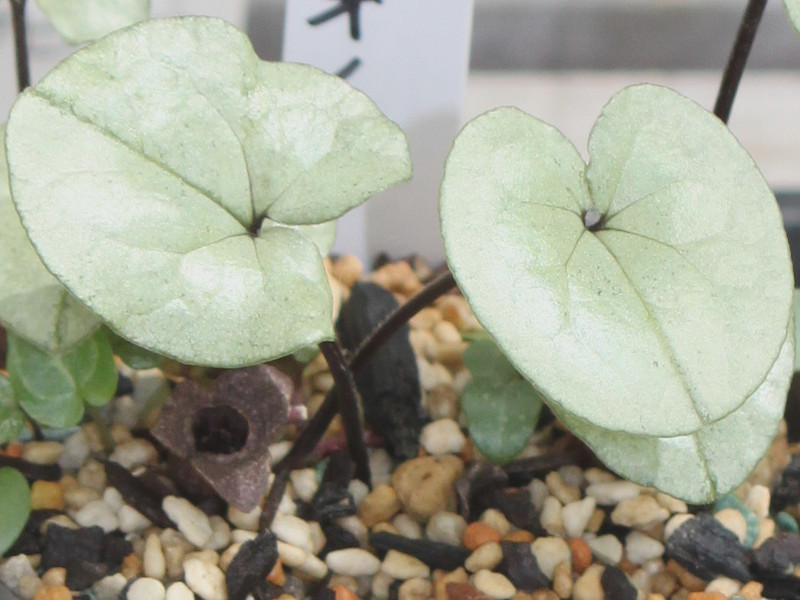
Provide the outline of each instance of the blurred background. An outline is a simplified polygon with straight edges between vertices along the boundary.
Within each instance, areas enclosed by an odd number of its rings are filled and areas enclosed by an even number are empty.
[[[583,153],[590,128],[606,101],[623,86],[644,81],[669,85],[711,110],[719,82],[746,0],[475,0],[469,74],[464,97],[461,122],[498,105],[514,105],[558,127]],[[793,246],[800,248],[800,37],[789,25],[781,0],[770,0],[728,125],[754,158],[778,196]],[[201,14],[223,17],[247,31],[262,58],[276,60],[281,57],[285,8],[284,0],[152,0],[152,15]],[[34,81],[71,52],[29,0],[29,37]],[[0,67],[4,76],[0,89],[0,112],[6,114],[16,94],[9,10],[5,1],[0,10]],[[340,233],[339,250],[346,251],[346,235]],[[434,249],[427,258],[435,262],[439,257]]]

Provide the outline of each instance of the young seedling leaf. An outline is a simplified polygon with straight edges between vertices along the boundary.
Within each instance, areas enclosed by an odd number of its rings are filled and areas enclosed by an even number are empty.
[[[66,350],[88,337],[99,325],[100,321],[91,311],[73,297],[67,290],[43,265],[22,226],[10,195],[5,145],[0,143],[0,248],[0,319],[10,330],[46,351],[53,352]],[[0,138],[5,136],[5,125],[0,130]]]
[[[163,356],[140,347],[132,343],[109,330],[105,331],[111,344],[114,355],[118,356],[123,363],[136,370],[142,370],[159,367],[165,360]]]
[[[776,200],[752,161],[720,120],[673,91],[650,84],[624,89],[607,104],[590,137],[588,168],[572,145],[555,129],[513,108],[498,109],[475,119],[458,136],[447,162],[440,200],[442,230],[450,267],[481,322],[492,335],[517,369],[543,392],[554,409],[600,429],[641,436],[670,437],[689,435],[735,412],[764,383],[786,337],[793,286],[788,246]]]
[[[517,371],[493,340],[487,337],[473,340],[463,353],[462,360],[474,380],[482,380],[497,383],[504,383],[516,380],[520,377]]]
[[[117,29],[130,25],[147,18],[149,11],[149,0],[35,0],[39,7],[49,18],[61,37],[68,43],[73,45],[93,41],[102,37]]]
[[[330,294],[318,247],[306,237],[288,227],[261,227],[262,218],[290,225],[311,225],[333,220],[371,195],[411,176],[405,135],[369,99],[339,78],[305,65],[260,62],[244,34],[220,20],[198,17],[146,21],[112,34],[71,56],[17,100],[9,120],[7,138],[12,195],[27,232],[48,268],[77,296],[124,337],[143,347],[187,363],[237,367],[274,358],[333,337]]]
[[[11,467],[0,467],[0,557],[4,554],[14,543],[24,528],[30,513],[30,489],[24,476],[18,471]]]
[[[784,0],[785,7],[787,11],[790,21],[794,27],[797,32],[800,33],[800,0]]]
[[[27,420],[24,414],[19,408],[13,394],[13,390],[10,382],[6,376],[0,374],[0,444],[5,444],[15,439],[25,426]]]
[[[794,340],[793,324],[779,356],[766,378],[754,393],[736,410],[715,422],[704,425],[696,432],[686,435],[667,437],[635,435],[599,428],[554,406],[554,412],[570,430],[584,440],[605,464],[622,476],[644,485],[652,485],[665,492],[691,503],[704,504],[734,489],[747,477],[770,446],[782,417],[793,368]]]
[[[116,388],[117,379],[111,346],[101,329],[90,338],[68,352],[61,354],[47,354],[18,336],[8,335],[7,367],[15,395],[21,408],[31,417],[41,424],[51,427],[67,427],[78,423],[83,415],[85,402],[100,407],[112,398]]]

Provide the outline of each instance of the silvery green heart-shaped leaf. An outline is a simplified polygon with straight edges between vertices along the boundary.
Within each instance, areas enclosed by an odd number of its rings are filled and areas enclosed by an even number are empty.
[[[304,235],[312,241],[316,245],[319,250],[320,254],[324,257],[328,255],[333,245],[336,236],[337,226],[335,220],[311,225],[284,225],[265,219],[258,234],[261,235],[270,227],[288,227]]]
[[[787,11],[790,20],[792,24],[798,33],[800,33],[800,0],[784,0],[785,7]]]
[[[10,195],[5,147],[0,143],[0,248],[0,320],[16,334],[25,338],[46,351],[59,351],[67,349],[89,336],[99,326],[100,320],[81,303],[75,299],[43,265],[22,226]],[[4,126],[0,131],[0,136],[5,136]]]
[[[667,493],[691,503],[702,504],[707,503],[735,488],[747,477],[770,446],[782,419],[793,368],[794,340],[794,325],[792,325],[778,358],[766,378],[754,393],[736,410],[714,422],[705,424],[696,432],[686,435],[663,437],[628,434],[596,427],[554,406],[554,412],[571,431],[586,442],[606,465],[622,476],[643,485],[651,485]]]
[[[198,17],[146,21],[112,34],[73,55],[17,100],[9,120],[7,139],[12,194],[23,224],[46,265],[65,285],[122,336],[143,347],[187,363],[239,366],[275,358],[333,337],[330,294],[319,250],[306,236],[287,227],[260,228],[263,218],[291,225],[312,225],[333,220],[371,195],[410,176],[410,163],[405,136],[368,98],[340,79],[308,66],[259,61],[245,35],[221,20]]]
[[[13,394],[13,389],[7,377],[0,373],[0,444],[5,444],[16,438],[25,426],[27,420],[24,414],[19,408]]]
[[[39,7],[47,16],[63,39],[70,44],[78,44],[98,39],[117,29],[130,25],[147,18],[149,11],[149,0],[36,0]]]
[[[497,109],[473,120],[458,136],[447,162],[440,198],[441,224],[448,260],[458,283],[478,317],[517,369],[539,389],[554,408],[601,429],[645,436],[667,437],[687,435],[734,412],[763,384],[785,339],[792,298],[792,269],[780,212],[771,192],[752,161],[721,121],[676,92],[650,84],[623,89],[604,109],[590,136],[588,168],[572,145],[557,130],[513,108]]]
[[[24,528],[29,516],[31,507],[30,490],[26,479],[19,471],[11,467],[1,467],[0,472],[0,557],[4,554],[14,543]]]
[[[800,289],[795,289],[793,297],[793,311],[792,311],[795,330],[794,334],[795,336],[795,353],[794,368],[795,372],[800,371],[800,352],[798,352],[797,345],[800,341]]]
[[[102,329],[87,340],[64,354],[47,354],[22,339],[10,334],[8,338],[7,370],[18,402],[28,415],[43,425],[51,427],[67,427],[78,423],[83,415],[85,402],[95,406],[100,406],[108,402],[113,396],[116,388],[117,378],[111,346]]]

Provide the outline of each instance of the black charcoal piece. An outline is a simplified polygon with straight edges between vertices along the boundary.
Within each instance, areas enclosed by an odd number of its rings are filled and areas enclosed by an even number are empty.
[[[601,584],[606,598],[612,598],[615,600],[636,600],[638,595],[638,590],[622,570],[612,565],[607,565],[605,568],[601,577]]]
[[[516,486],[528,485],[535,477],[543,479],[547,474],[564,466],[579,464],[585,460],[580,452],[558,452],[557,453],[547,454],[515,460],[503,465],[503,469],[512,484]],[[542,418],[540,418],[538,427],[542,427]]]
[[[253,539],[244,543],[231,562],[226,572],[226,583],[229,600],[244,600],[270,572],[278,560],[277,542],[275,536],[269,532],[265,532]]]
[[[674,559],[682,566],[700,578],[709,581],[720,575],[726,576],[739,581],[748,581],[752,578],[748,568],[746,553],[735,534],[725,527],[710,514],[700,514],[679,526],[667,540],[665,548],[665,557]]]
[[[770,512],[776,513],[782,510],[786,507],[800,502],[800,452],[793,455],[790,463],[784,471],[780,483],[772,490],[770,506]]]
[[[538,563],[529,543],[510,542],[502,541],[501,545],[503,553],[503,559],[498,570],[505,575],[519,589],[526,591],[531,591],[541,588],[548,588],[550,583],[546,575],[540,570]]]
[[[119,531],[117,531],[106,534],[104,541],[103,556],[103,563],[108,566],[110,570],[115,570],[119,568],[124,558],[128,555],[133,552],[133,546],[131,542],[126,539],[125,534]]]
[[[81,591],[90,588],[93,584],[107,575],[109,571],[108,566],[100,562],[92,562],[84,560],[71,559],[64,566],[66,569],[66,585],[70,590],[77,591]]]
[[[392,456],[400,460],[415,458],[418,454],[418,439],[425,420],[421,405],[421,392],[416,357],[409,341],[409,325],[403,325],[381,348],[376,351],[367,365],[356,374],[355,379],[362,402],[365,419],[375,433],[386,441],[387,449]],[[399,305],[390,291],[371,283],[356,283],[352,289],[350,298],[342,309],[335,328],[344,347],[351,352]]]
[[[370,545],[382,553],[392,549],[415,557],[433,569],[442,569],[450,571],[460,567],[471,553],[466,549],[448,544],[421,539],[414,539],[385,532],[379,532],[369,536]]]
[[[108,484],[118,490],[127,503],[147,518],[154,524],[163,528],[172,527],[172,523],[165,514],[162,507],[163,496],[154,493],[125,468],[114,461],[106,461],[104,465]]]
[[[355,464],[351,457],[349,452],[345,450],[338,450],[331,454],[328,458],[322,479],[322,483],[332,484],[342,487],[347,487],[354,476],[355,470]]]
[[[353,533],[340,526],[333,524],[323,526],[323,532],[325,535],[326,543],[319,556],[323,559],[328,553],[342,549],[359,547],[359,540]]]
[[[473,503],[473,508],[477,508],[478,515],[488,508],[498,509],[516,527],[538,533],[540,525],[536,510],[526,489],[508,488],[488,491],[476,496]]]
[[[98,526],[76,529],[67,528],[51,523],[47,528],[44,551],[42,555],[42,568],[46,570],[55,567],[67,567],[70,560],[98,563],[102,561],[104,545],[104,531]]]
[[[797,533],[785,532],[780,532],[767,540],[752,552],[752,565],[755,572],[761,577],[776,578],[793,576],[794,571],[800,563],[800,537]]]
[[[499,466],[483,461],[475,461],[456,482],[454,487],[458,498],[459,512],[467,521],[471,521],[470,514],[474,496],[483,492],[506,486],[509,477]]]
[[[8,466],[16,469],[31,483],[37,480],[54,481],[58,481],[62,475],[61,467],[56,464],[39,464],[31,462],[18,458],[0,455],[0,467],[4,467]]]
[[[800,600],[800,578],[793,577],[789,578],[769,579],[767,578],[760,580],[764,587],[762,593],[762,598],[767,598],[777,600]]]
[[[353,515],[357,512],[357,508],[354,499],[347,488],[334,483],[327,483],[323,482],[314,495],[311,502],[311,520],[323,523],[327,523],[337,518]]]

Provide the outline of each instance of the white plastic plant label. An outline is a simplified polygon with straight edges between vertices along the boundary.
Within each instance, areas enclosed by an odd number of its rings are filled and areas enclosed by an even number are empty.
[[[283,52],[283,60],[311,64],[331,73],[338,73],[373,99],[383,113],[400,125],[408,137],[414,168],[413,181],[382,194],[339,220],[339,232],[334,248],[334,252],[353,252],[367,261],[382,251],[396,257],[416,253],[433,262],[442,261],[443,253],[438,226],[437,199],[443,164],[452,141],[459,129],[469,61],[473,0],[287,0]]]

